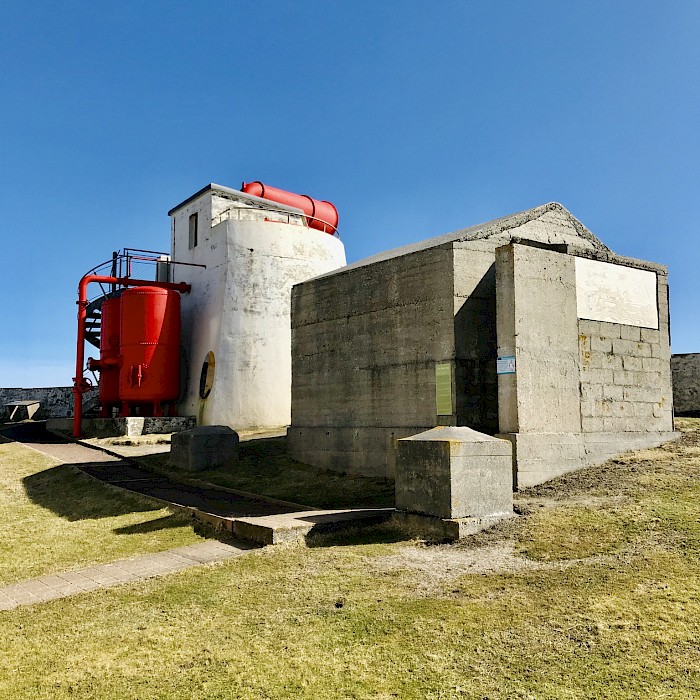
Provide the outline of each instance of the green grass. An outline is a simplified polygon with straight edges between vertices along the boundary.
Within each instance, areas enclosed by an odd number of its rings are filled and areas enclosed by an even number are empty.
[[[4,698],[176,698],[404,698],[408,699],[585,698],[694,698],[700,696],[700,420],[680,423],[685,433],[681,443],[624,456],[612,463],[570,475],[517,496],[517,507],[525,515],[462,543],[429,547],[416,542],[266,548],[213,567],[192,569],[167,577],[0,614],[0,695]],[[458,562],[489,561],[491,567],[470,575]],[[428,563],[423,569],[412,564],[417,553]],[[510,548],[512,554],[498,559],[496,553]]]
[[[0,512],[2,516],[2,536],[0,540],[0,585],[131,556],[135,554],[159,551],[201,540],[193,531],[190,518],[183,514],[173,512],[154,501],[104,485],[77,471],[74,467],[58,464],[55,460],[18,443],[0,442]]]
[[[178,480],[197,478],[223,487],[251,492],[273,498],[326,509],[350,507],[394,507],[394,486],[392,480],[340,474],[336,472],[319,470],[295,460],[286,454],[286,438],[269,438],[246,441],[240,444],[240,460],[234,467],[225,469],[210,469],[193,474],[173,467],[169,464],[169,452],[135,458],[145,467],[164,473]]]

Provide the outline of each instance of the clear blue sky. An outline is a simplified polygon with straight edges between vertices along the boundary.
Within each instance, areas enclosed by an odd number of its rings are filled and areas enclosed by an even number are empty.
[[[2,250],[0,260],[0,386],[70,385],[73,374],[77,283],[82,274],[123,246],[168,250],[168,209],[211,181],[237,188],[242,180],[256,180],[335,202],[341,214],[341,233],[349,260],[555,200],[560,202],[618,253],[668,264],[670,271],[673,352],[700,352],[698,230],[700,177],[700,3],[695,1],[407,1],[125,2],[29,2],[4,2],[0,11],[0,202],[2,213]]]

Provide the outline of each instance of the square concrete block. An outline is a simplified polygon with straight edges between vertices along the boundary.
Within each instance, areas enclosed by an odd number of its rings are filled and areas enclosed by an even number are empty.
[[[494,438],[465,427],[438,427],[422,433],[399,440],[395,484],[397,509],[447,519],[504,515],[512,513],[512,444],[508,441]]]
[[[173,434],[171,440],[170,462],[172,466],[189,471],[199,471],[233,466],[238,460],[239,448],[239,435],[228,426],[200,426],[192,429]]]

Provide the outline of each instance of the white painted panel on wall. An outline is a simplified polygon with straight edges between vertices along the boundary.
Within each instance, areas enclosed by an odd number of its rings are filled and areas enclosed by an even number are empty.
[[[576,279],[577,309],[579,318],[657,329],[658,325],[657,290],[656,273],[620,265],[577,257],[575,261]]]

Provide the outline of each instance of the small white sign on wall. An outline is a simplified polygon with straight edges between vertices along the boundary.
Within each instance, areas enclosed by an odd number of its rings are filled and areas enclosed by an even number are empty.
[[[575,257],[577,308],[578,318],[649,328],[658,329],[657,280],[655,272],[584,258]]]
[[[497,359],[497,375],[510,374],[515,374],[516,370],[516,361],[515,356],[499,356]]]

